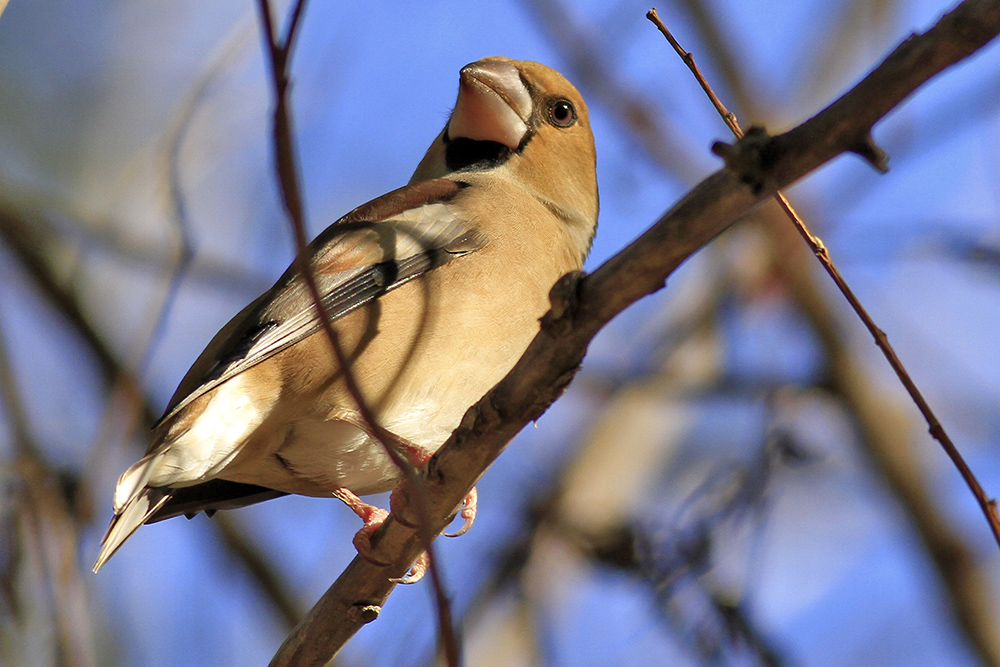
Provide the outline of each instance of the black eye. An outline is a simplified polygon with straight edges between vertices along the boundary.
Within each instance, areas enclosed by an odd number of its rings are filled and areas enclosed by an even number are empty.
[[[577,118],[576,111],[572,103],[565,99],[558,99],[550,102],[548,109],[548,119],[551,124],[557,127],[564,128],[568,127],[574,124]]]

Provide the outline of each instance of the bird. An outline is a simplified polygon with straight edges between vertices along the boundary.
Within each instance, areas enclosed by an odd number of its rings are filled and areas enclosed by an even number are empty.
[[[120,476],[113,494],[113,516],[94,567],[96,573],[141,525],[179,516],[232,509],[289,494],[340,498],[365,522],[353,541],[360,553],[388,513],[361,500],[360,496],[393,490],[403,477],[347,386],[352,377],[376,420],[417,464],[427,461],[457,427],[466,411],[509,372],[538,332],[551,287],[563,275],[581,269],[595,236],[599,206],[595,146],[587,107],[579,91],[556,70],[535,62],[488,56],[460,69],[457,101],[447,121],[406,185],[361,205],[333,223],[309,244],[306,257],[329,321],[342,345],[346,367],[339,364],[298,264],[293,263],[272,288],[242,310],[220,330],[185,375],[153,430],[148,452]],[[475,496],[470,494],[463,511],[467,529],[474,514]]]

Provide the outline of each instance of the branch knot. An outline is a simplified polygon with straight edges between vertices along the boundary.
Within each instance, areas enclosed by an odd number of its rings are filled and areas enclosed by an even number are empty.
[[[747,130],[743,138],[731,145],[720,141],[714,143],[711,149],[713,153],[722,158],[727,169],[736,174],[740,181],[750,187],[754,195],[758,195],[762,192],[768,172],[779,156],[779,152],[776,140],[768,134],[764,127],[754,126]]]
[[[573,271],[564,275],[554,284],[549,293],[551,308],[540,320],[542,331],[546,332],[551,338],[560,338],[566,336],[572,331],[580,298],[580,288],[582,281],[586,274],[581,271]]]

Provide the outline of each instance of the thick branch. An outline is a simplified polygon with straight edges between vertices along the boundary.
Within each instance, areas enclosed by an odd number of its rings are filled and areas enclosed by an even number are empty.
[[[427,485],[434,530],[442,529],[471,487],[514,435],[538,416],[563,392],[579,365],[593,336],[612,318],[633,302],[657,290],[683,261],[770,196],[840,154],[863,146],[874,124],[930,78],[981,48],[1000,32],[1000,0],[967,0],[925,34],[909,38],[856,87],[816,116],[783,135],[772,138],[757,134],[726,153],[730,167],[707,177],[643,235],[585,279],[567,275],[553,288],[553,310],[543,318],[542,329],[513,370],[467,414],[462,424],[430,462]],[[271,665],[324,665],[363,624],[375,619],[395,584],[389,578],[401,576],[422,548],[416,531],[391,517],[376,536],[372,557],[395,564],[384,569],[357,557],[280,648]]]

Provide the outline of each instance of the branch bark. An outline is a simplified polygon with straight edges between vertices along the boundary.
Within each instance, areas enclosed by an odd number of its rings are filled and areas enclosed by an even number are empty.
[[[909,37],[858,85],[814,117],[783,135],[772,137],[756,131],[733,147],[716,145],[717,152],[726,156],[727,167],[706,178],[640,237],[589,276],[567,275],[552,288],[552,310],[543,318],[541,330],[513,370],[466,414],[462,424],[429,463],[426,483],[433,529],[440,533],[468,491],[518,431],[539,416],[565,389],[581,362],[591,339],[608,321],[633,302],[661,288],[670,274],[687,258],[772,195],[845,151],[870,156],[870,131],[874,124],[932,77],[983,47],[1000,32],[1000,0],[967,0],[924,34]],[[283,644],[270,665],[324,666],[362,625],[375,619],[395,585],[390,578],[402,576],[423,547],[412,517],[391,517],[374,537],[373,558],[394,564],[383,568],[357,557]]]

